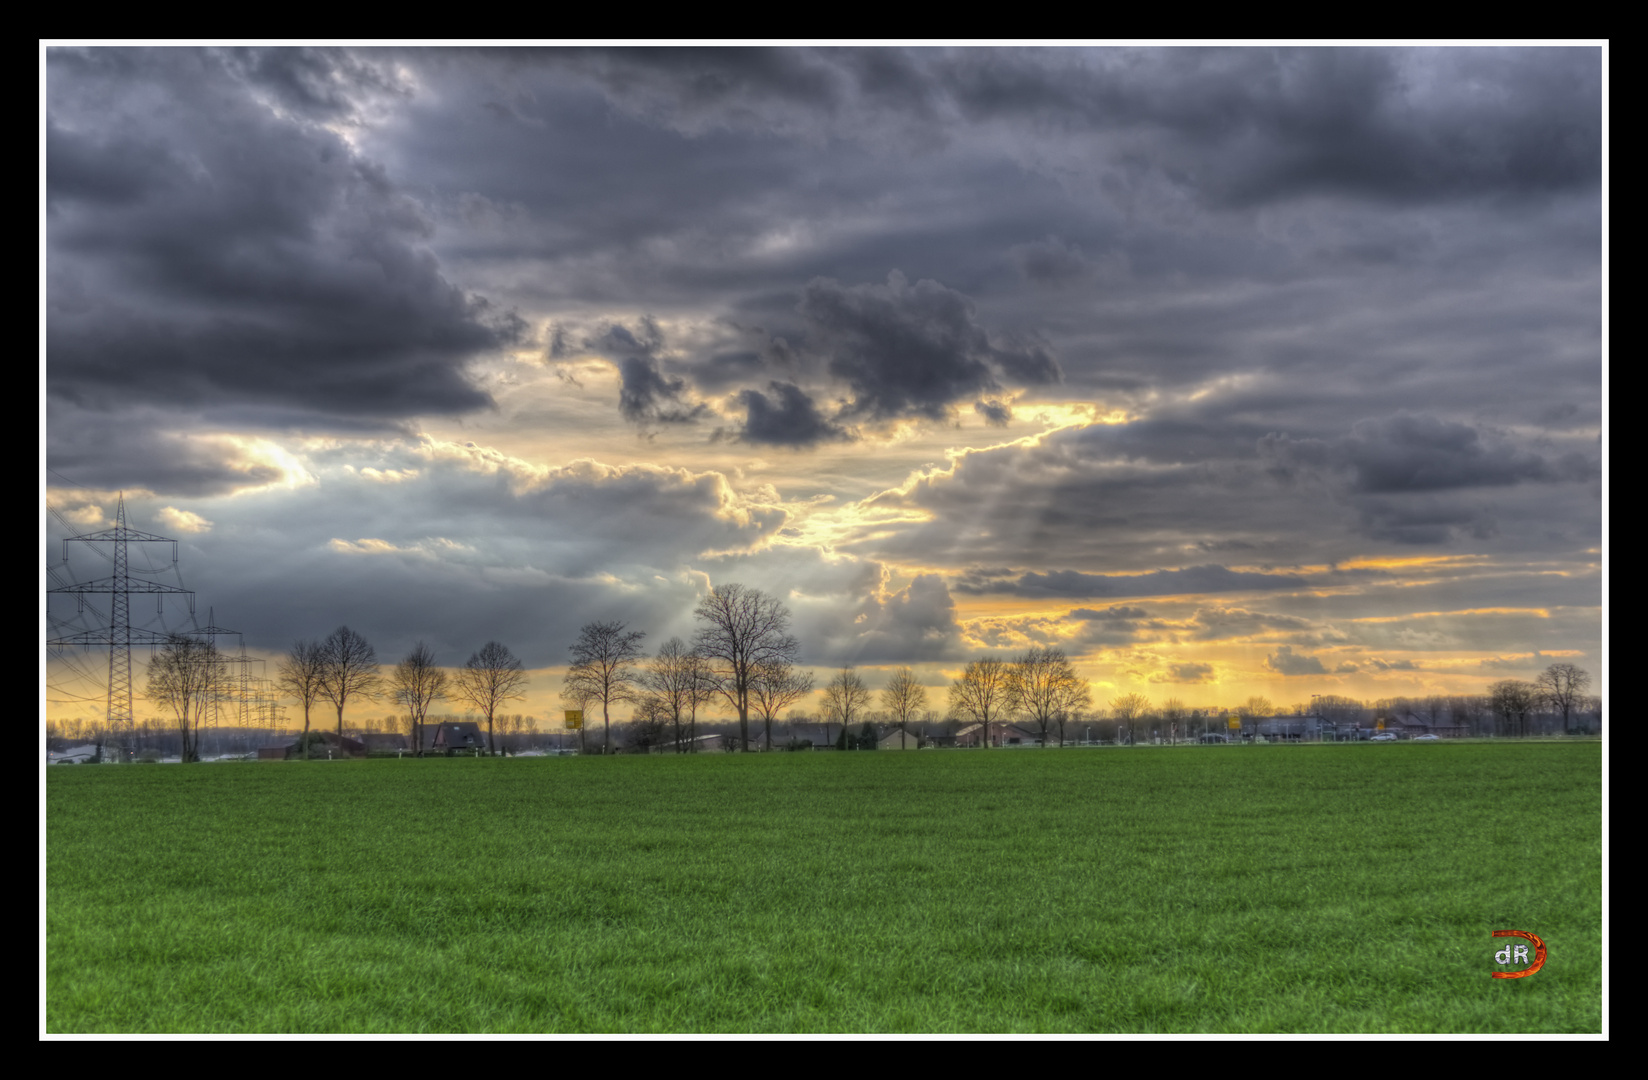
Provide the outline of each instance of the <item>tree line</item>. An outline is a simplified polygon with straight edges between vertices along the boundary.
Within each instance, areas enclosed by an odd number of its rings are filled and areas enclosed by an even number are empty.
[[[799,667],[799,641],[789,632],[791,613],[775,596],[731,582],[713,588],[693,610],[698,629],[690,643],[674,636],[652,657],[641,647],[646,635],[617,620],[587,623],[573,643],[560,697],[571,708],[601,710],[603,753],[612,751],[612,710],[626,704],[633,707],[631,725],[647,745],[669,742],[681,753],[698,744],[698,712],[719,703],[737,715],[739,749],[749,750],[751,718],[764,725],[764,746],[772,748],[774,721],[814,692],[813,675]],[[308,752],[313,709],[324,704],[335,710],[337,738],[342,739],[346,705],[389,696],[398,706],[415,754],[424,752],[429,711],[440,700],[461,702],[486,718],[488,752],[496,752],[496,719],[508,701],[521,698],[529,676],[505,645],[490,640],[451,673],[439,666],[433,653],[421,640],[385,676],[372,644],[345,624],[323,640],[297,640],[280,660],[276,684],[303,706],[303,751]],[[1275,708],[1261,696],[1230,709],[1189,709],[1175,697],[1156,705],[1141,693],[1123,694],[1096,710],[1091,689],[1060,648],[1035,646],[1009,659],[986,657],[969,662],[949,688],[947,720],[980,724],[986,746],[992,725],[1010,719],[1030,725],[1043,746],[1064,745],[1071,727],[1109,719],[1117,742],[1131,742],[1153,730],[1174,738],[1233,714],[1249,720],[1275,715]],[[1479,733],[1483,715],[1495,717],[1497,734],[1526,735],[1540,710],[1555,711],[1565,732],[1590,708],[1600,717],[1600,701],[1586,696],[1591,676],[1572,664],[1558,663],[1531,682],[1500,680],[1485,695],[1386,700],[1371,705],[1334,695],[1319,695],[1294,710],[1335,723],[1410,717],[1437,727],[1444,714],[1471,733]],[[147,697],[170,710],[186,761],[199,760],[199,729],[213,701],[231,690],[228,662],[210,641],[174,634],[150,663]],[[868,723],[875,698],[852,665],[845,665],[822,688],[822,723],[840,726],[843,746],[854,723]],[[880,717],[902,732],[916,719],[933,720],[926,691],[908,667],[901,667],[882,690]]]
[[[677,750],[695,745],[697,710],[721,701],[738,716],[740,750],[749,750],[751,716],[764,725],[764,746],[773,747],[772,724],[782,711],[814,692],[813,676],[798,666],[799,643],[789,632],[791,614],[774,596],[733,582],[714,587],[693,612],[699,628],[691,644],[673,637],[650,659],[642,647],[645,634],[616,621],[585,624],[571,649],[572,662],[563,685],[562,698],[577,709],[600,705],[604,747],[610,747],[611,710],[620,703],[634,705],[636,722],[672,729]],[[985,726],[1008,715],[1023,715],[1040,728],[1045,741],[1091,706],[1091,690],[1060,649],[1035,647],[1012,660],[985,658],[969,663],[950,689],[950,713],[972,719]],[[852,665],[846,665],[822,687],[825,725],[840,724],[842,735],[870,709],[874,697]],[[898,669],[882,692],[881,703],[901,731],[926,711],[926,691],[908,667]]]
[[[438,701],[451,699],[467,705],[486,718],[488,750],[496,746],[495,727],[497,716],[508,701],[521,698],[530,677],[508,647],[494,640],[486,643],[450,674],[437,663],[433,651],[421,640],[384,677],[372,645],[345,624],[322,641],[304,640],[296,641],[279,664],[277,684],[300,703],[305,717],[301,745],[307,754],[312,709],[323,700],[336,709],[336,736],[342,740],[344,707],[352,699],[374,699],[387,694],[402,708],[414,754],[421,755],[426,748],[425,730],[430,709]]]

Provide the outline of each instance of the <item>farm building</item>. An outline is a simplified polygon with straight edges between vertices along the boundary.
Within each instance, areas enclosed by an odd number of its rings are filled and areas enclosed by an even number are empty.
[[[922,739],[916,732],[894,727],[887,730],[877,742],[877,749],[882,750],[918,749]]]
[[[839,726],[816,722],[794,722],[789,725],[789,738],[802,740],[812,744],[815,749],[825,749],[835,746],[834,737],[839,734]]]
[[[445,722],[424,727],[424,754],[443,754],[449,756],[460,753],[472,754],[478,752],[487,753],[486,734],[478,722],[461,721],[457,722]]]
[[[1039,735],[1011,723],[991,721],[988,736],[990,746],[1022,746],[1036,745],[1039,741]],[[965,726],[956,732],[955,745],[963,747],[980,746],[983,733],[983,725],[975,723]]]

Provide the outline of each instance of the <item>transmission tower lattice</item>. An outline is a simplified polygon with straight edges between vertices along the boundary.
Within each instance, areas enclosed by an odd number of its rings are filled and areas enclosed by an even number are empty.
[[[254,707],[251,668],[253,664],[264,664],[264,659],[248,655],[241,632],[217,626],[215,622],[215,609],[209,608],[207,626],[195,629],[194,635],[205,637],[215,645],[217,636],[235,636],[240,647],[237,655],[218,650],[219,662],[226,668],[232,664],[239,670],[229,681],[234,688],[232,695],[236,708],[236,725],[244,730],[251,725],[251,712]],[[220,725],[219,698],[214,696],[211,703],[214,728]],[[261,688],[257,703],[261,705]],[[257,683],[265,681],[258,677]]]
[[[122,492],[117,503],[116,528],[64,539],[63,558],[66,563],[68,542],[113,543],[113,576],[88,582],[58,587],[47,592],[75,594],[83,612],[86,594],[107,593],[111,595],[109,627],[51,639],[46,644],[55,646],[108,644],[109,648],[107,719],[110,729],[124,731],[130,737],[134,716],[132,698],[131,645],[165,645],[168,634],[130,625],[130,598],[132,594],[155,594],[159,605],[166,594],[187,595],[190,614],[194,615],[194,591],[131,577],[128,567],[128,544],[136,542],[173,544],[172,565],[177,565],[177,540],[127,528]]]

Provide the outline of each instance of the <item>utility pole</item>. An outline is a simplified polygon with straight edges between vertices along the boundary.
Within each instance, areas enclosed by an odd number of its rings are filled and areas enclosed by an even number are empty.
[[[166,594],[187,595],[191,617],[194,609],[193,591],[130,576],[127,546],[132,543],[172,543],[172,568],[177,566],[177,540],[127,528],[122,492],[117,503],[116,527],[111,529],[64,539],[63,560],[67,561],[67,542],[102,543],[113,544],[113,576],[51,589],[50,593],[75,594],[82,612],[87,594],[104,593],[111,594],[109,627],[47,640],[50,646],[107,644],[109,648],[107,723],[110,731],[123,731],[129,748],[134,720],[131,663],[131,645],[165,645],[168,634],[130,625],[130,598],[132,594],[154,594],[157,598],[157,612]]]

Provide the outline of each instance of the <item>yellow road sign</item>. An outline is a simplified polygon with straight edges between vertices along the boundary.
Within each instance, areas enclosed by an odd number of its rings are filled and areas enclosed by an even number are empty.
[[[1240,717],[1230,717],[1227,721],[1227,727],[1230,729],[1239,729],[1241,725]]]
[[[581,729],[583,721],[583,710],[565,710],[565,727],[568,729]]]

